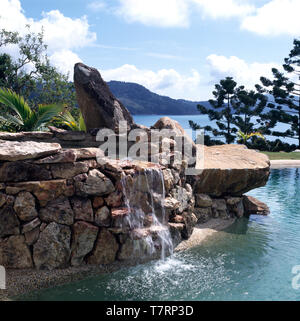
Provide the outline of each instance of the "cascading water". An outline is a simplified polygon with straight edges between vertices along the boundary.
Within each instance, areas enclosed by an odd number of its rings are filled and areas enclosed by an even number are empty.
[[[130,235],[133,241],[134,245],[133,249],[136,257],[145,258],[159,257],[164,260],[166,256],[173,254],[173,242],[168,227],[168,220],[164,206],[165,200],[165,189],[163,175],[160,168],[151,167],[149,168],[143,168],[137,171],[133,176],[124,174],[121,181],[125,204],[127,208],[128,214],[124,219],[122,229],[130,229]]]

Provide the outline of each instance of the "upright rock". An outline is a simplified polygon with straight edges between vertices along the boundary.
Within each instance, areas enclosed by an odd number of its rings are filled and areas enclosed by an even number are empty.
[[[116,131],[120,121],[127,121],[129,130],[134,123],[133,119],[129,112],[120,101],[116,99],[105,82],[103,80],[98,70],[94,68],[91,68],[81,63],[77,63],[74,68],[74,80],[78,103],[84,118],[86,126],[88,130],[96,128],[108,128]]]

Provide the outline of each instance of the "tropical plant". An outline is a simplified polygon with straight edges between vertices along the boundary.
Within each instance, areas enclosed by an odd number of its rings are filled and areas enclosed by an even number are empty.
[[[26,25],[27,32],[24,36],[20,36],[18,32],[11,32],[4,29],[0,30],[0,87],[9,88],[29,101],[33,109],[39,104],[50,103],[62,103],[72,107],[76,106],[75,90],[73,82],[69,82],[69,75],[64,75],[57,69],[51,65],[47,53],[47,45],[44,44],[44,33],[43,29],[38,33],[31,32],[30,26]],[[18,57],[14,58],[10,55],[10,49],[12,45],[18,53]]]
[[[73,131],[85,131],[86,133],[86,126],[81,111],[79,114],[78,120],[72,115],[70,111],[66,111],[62,113],[55,119],[57,124],[65,126],[69,129]]]
[[[245,133],[240,130],[237,133],[238,138],[238,142],[241,143],[245,144],[246,145],[249,139],[251,139],[253,137],[257,137],[262,139],[265,140],[265,138],[260,132],[246,133]]]
[[[259,78],[264,86],[256,85],[256,88],[261,92],[268,93],[269,102],[267,107],[271,110],[265,115],[263,115],[264,118],[269,120],[274,123],[280,122],[289,125],[289,129],[284,132],[278,131],[272,131],[272,136],[282,137],[286,137],[297,140],[298,148],[300,147],[300,39],[294,39],[294,46],[290,52],[288,57],[284,59],[283,67],[284,71],[282,72],[275,68],[272,67],[273,79],[268,79],[264,77]]]
[[[3,125],[2,130],[8,127],[16,131],[29,131],[40,130],[44,129],[49,122],[62,111],[62,105],[57,104],[43,105],[38,105],[37,110],[32,110],[24,98],[16,93],[9,89],[0,89],[0,102],[6,108],[3,108],[0,118],[1,124]]]

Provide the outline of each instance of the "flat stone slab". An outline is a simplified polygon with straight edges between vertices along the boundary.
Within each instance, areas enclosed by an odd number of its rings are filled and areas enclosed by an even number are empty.
[[[243,145],[224,145],[220,146],[204,147],[204,162],[200,161],[197,169],[201,171],[197,175],[191,176],[192,183],[194,188],[194,193],[199,194],[203,193],[218,197],[224,195],[239,196],[255,188],[263,186],[267,183],[270,171],[270,159],[264,154],[247,148]]]
[[[0,140],[0,160],[5,161],[15,161],[29,159],[33,159],[54,154],[61,150],[61,145],[56,143],[33,142],[33,141],[20,142],[16,141],[8,141]]]

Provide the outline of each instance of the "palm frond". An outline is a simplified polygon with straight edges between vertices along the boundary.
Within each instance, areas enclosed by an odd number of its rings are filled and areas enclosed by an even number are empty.
[[[83,118],[81,112],[80,115],[78,122],[69,111],[65,111],[64,113],[60,115],[57,119],[60,123],[66,126],[71,130],[76,131],[86,131],[86,126]]]
[[[86,132],[87,130],[86,126],[82,113],[80,113],[79,122],[79,126],[80,130]]]
[[[23,97],[17,94],[11,90],[9,89],[0,88],[0,103],[4,104],[7,107],[13,110],[17,115],[19,119],[23,122],[31,116],[32,112],[29,106],[25,101]]]
[[[38,130],[42,125],[47,123],[49,122],[63,110],[63,106],[60,104],[51,104],[49,105],[41,105],[38,107],[38,111],[36,114],[37,117],[36,120],[35,124],[33,128],[34,130]]]

